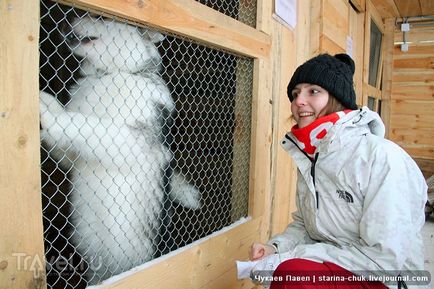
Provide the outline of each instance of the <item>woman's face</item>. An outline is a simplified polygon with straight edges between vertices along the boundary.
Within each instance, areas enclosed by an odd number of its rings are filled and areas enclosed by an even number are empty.
[[[317,85],[305,83],[297,84],[292,91],[293,100],[291,104],[291,109],[293,116],[297,123],[299,128],[302,128],[308,125],[318,118],[324,116],[325,112],[325,108],[327,104],[329,99],[329,95],[328,91]]]

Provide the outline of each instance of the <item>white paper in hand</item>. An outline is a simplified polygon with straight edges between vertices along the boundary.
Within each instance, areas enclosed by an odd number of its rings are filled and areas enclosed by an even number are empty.
[[[293,258],[292,253],[288,252],[280,254],[273,254],[266,257],[262,259],[254,261],[236,261],[237,269],[237,273],[238,279],[242,279],[251,278],[251,273],[257,271],[274,271],[280,263],[284,261]]]
[[[243,279],[250,278],[251,272],[254,267],[258,262],[259,261],[238,261],[237,259],[236,263],[237,267],[237,276],[239,280]]]

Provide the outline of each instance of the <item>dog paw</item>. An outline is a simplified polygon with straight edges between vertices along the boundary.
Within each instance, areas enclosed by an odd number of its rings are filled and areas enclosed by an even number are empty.
[[[200,192],[196,187],[192,185],[187,182],[184,176],[177,172],[175,172],[171,180],[171,190],[170,195],[171,199],[177,202],[183,206],[187,208],[193,209],[195,210],[201,208],[200,197]]]
[[[52,127],[56,122],[56,114],[60,114],[64,111],[63,106],[51,95],[45,92],[41,91],[40,94],[40,118],[42,129],[47,129],[48,127]]]
[[[50,111],[53,113],[60,113],[65,110],[64,109],[62,105],[58,102],[56,98],[49,94],[45,92],[41,91],[40,94],[40,105],[41,113],[45,112],[46,111]]]

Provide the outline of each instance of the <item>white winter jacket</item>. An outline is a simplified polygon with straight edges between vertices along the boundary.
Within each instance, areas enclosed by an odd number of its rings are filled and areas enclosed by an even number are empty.
[[[338,121],[328,132],[317,148],[313,162],[295,145],[293,134],[288,133],[282,141],[283,148],[292,156],[298,167],[297,196],[298,211],[293,214],[293,221],[283,233],[272,238],[268,243],[277,245],[279,252],[292,252],[292,258],[305,258],[320,262],[326,261],[335,263],[357,274],[364,275],[363,270],[381,274],[396,275],[407,270],[424,270],[423,245],[421,231],[424,221],[424,210],[427,188],[426,183],[418,167],[406,152],[392,142],[384,139],[384,126],[378,114],[365,107],[351,112]],[[410,286],[410,288],[426,288],[426,286]]]

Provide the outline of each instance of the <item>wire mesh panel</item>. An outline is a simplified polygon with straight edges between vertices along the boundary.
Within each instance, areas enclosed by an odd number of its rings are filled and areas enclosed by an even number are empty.
[[[248,193],[252,81],[253,77],[253,60],[201,45],[185,39],[128,23],[121,19],[95,14],[44,0],[41,4],[40,57],[40,92],[42,190],[45,245],[47,261],[47,279],[49,288],[83,288],[130,269],[210,234],[248,214]]]
[[[257,6],[256,0],[195,0],[224,14],[240,21],[252,27],[256,27],[256,16]]]

